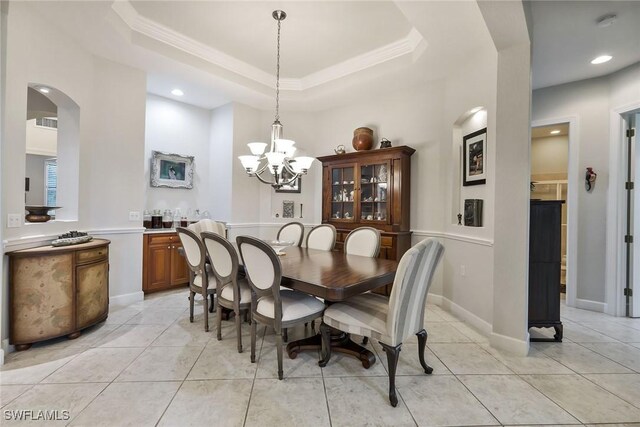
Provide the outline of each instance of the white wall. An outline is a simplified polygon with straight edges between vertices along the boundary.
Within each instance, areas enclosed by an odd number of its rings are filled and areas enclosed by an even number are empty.
[[[142,259],[142,242],[139,224],[128,222],[128,212],[134,210],[141,210],[144,204],[144,129],[146,86],[145,75],[142,71],[93,56],[31,9],[35,6],[27,3],[12,2],[9,6],[6,30],[6,72],[1,73],[5,84],[2,93],[3,116],[2,139],[2,218],[8,213],[24,214],[24,179],[25,173],[27,84],[32,83],[46,84],[64,93],[79,106],[78,123],[73,123],[78,135],[76,155],[80,158],[76,163],[79,178],[72,183],[77,186],[78,217],[72,220],[26,225],[16,228],[6,228],[6,222],[2,220],[3,251],[7,251],[46,243],[59,234],[73,229],[86,230],[99,237],[111,238],[115,241],[111,253],[110,286],[111,298],[125,293],[141,299]],[[3,260],[2,293],[2,332],[3,347],[7,345],[8,331],[7,289],[8,285],[6,256]]]
[[[212,198],[213,204],[211,211],[212,218],[227,222],[231,220],[232,216],[232,192],[231,177],[233,169],[233,162],[238,160],[233,158],[233,107],[231,103],[211,110],[210,117],[209,162],[209,188],[215,190],[215,197]]]
[[[26,121],[26,151],[31,154],[38,155],[44,155],[54,157],[57,155],[57,130],[53,129],[36,126],[36,119],[32,119]]]
[[[206,210],[211,213],[216,207],[216,188],[211,186],[210,174],[211,170],[210,164],[211,111],[148,93],[146,105],[145,138],[145,209],[180,209],[182,214],[186,214],[188,208],[198,209],[202,212]],[[150,186],[150,162],[153,151],[159,151],[194,157],[194,184],[192,189],[156,188]]]
[[[598,175],[597,183],[591,192],[586,192],[583,186],[578,186],[578,213],[576,282],[577,288],[576,299],[605,304],[605,265],[606,253],[604,224],[606,223],[609,170],[609,126],[610,88],[609,77],[592,79],[533,91],[532,112],[532,120],[550,120],[554,118],[565,118],[574,115],[578,120],[578,133],[574,136],[579,146],[578,173],[583,174],[587,167],[593,167]]]
[[[566,134],[561,136],[553,136],[536,138],[532,138],[531,145],[531,175],[544,174],[550,174],[567,173],[569,152],[568,147],[569,140]]]
[[[45,160],[51,158],[48,156],[44,156],[28,154],[26,156],[26,177],[30,178],[30,183],[29,190],[26,194],[26,198],[25,203],[28,205],[46,205],[45,192],[45,179],[44,168]]]

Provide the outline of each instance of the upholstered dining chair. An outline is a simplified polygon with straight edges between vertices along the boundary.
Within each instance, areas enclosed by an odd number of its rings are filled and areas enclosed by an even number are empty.
[[[238,278],[239,264],[238,255],[233,245],[225,238],[213,232],[202,232],[201,236],[211,263],[211,270],[216,279],[216,294],[217,314],[216,318],[217,328],[217,339],[222,340],[221,328],[222,324],[222,307],[233,310],[235,314],[238,353],[242,353],[241,312],[249,310],[251,305],[251,290],[246,278]]]
[[[203,298],[205,331],[209,331],[208,318],[208,297],[211,296],[213,302],[213,295],[216,290],[216,280],[212,273],[211,268],[206,262],[206,250],[200,236],[190,229],[177,226],[176,231],[181,241],[187,263],[190,269],[190,278],[189,285],[190,291],[189,295],[190,317],[190,322],[193,322],[194,316],[194,298],[196,293],[201,294]]]
[[[347,236],[344,243],[344,253],[353,255],[357,255],[369,257],[377,257],[380,250],[380,231],[371,227],[360,227],[351,231]]]
[[[398,402],[395,389],[395,376],[399,355],[403,341],[413,334],[418,336],[418,355],[420,363],[426,374],[431,374],[433,370],[425,361],[424,352],[427,340],[427,333],[424,327],[424,314],[426,298],[435,271],[444,251],[443,245],[433,239],[427,239],[412,247],[404,254],[399,263],[390,297],[386,297],[375,293],[365,293],[329,306],[325,311],[320,329],[322,337],[322,358],[318,364],[325,367],[331,357],[330,328],[377,339],[387,354],[389,382],[389,398],[391,405],[395,407]]]
[[[249,236],[238,236],[236,240],[243,262],[248,281],[252,289],[251,310],[251,362],[255,364],[256,338],[257,321],[271,327],[275,330],[279,380],[283,378],[283,329],[313,320],[321,317],[325,307],[323,303],[311,295],[291,290],[281,290],[282,269],[280,259],[271,246],[260,240]]]
[[[217,221],[210,219],[203,219],[189,226],[189,228],[196,232],[199,236],[204,232],[210,232],[215,233],[223,237],[227,237],[227,232],[225,223]]]
[[[276,238],[277,240],[294,242],[294,246],[301,246],[304,234],[304,227],[302,223],[298,222],[291,222],[282,226],[279,230]]]
[[[320,225],[313,227],[309,232],[306,239],[306,248],[327,251],[333,250],[335,245],[337,232],[334,226],[330,224],[320,224]]]

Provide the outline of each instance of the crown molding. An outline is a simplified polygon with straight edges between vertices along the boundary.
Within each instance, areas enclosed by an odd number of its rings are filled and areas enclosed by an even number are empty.
[[[139,14],[128,0],[117,0],[112,3],[112,8],[131,30],[167,45],[185,52],[236,74],[274,89],[276,76],[214,48],[188,37],[183,34]],[[422,35],[413,27],[406,37],[307,75],[301,78],[280,78],[280,89],[291,91],[303,91],[384,63],[405,55],[412,54],[421,43],[426,43]]]

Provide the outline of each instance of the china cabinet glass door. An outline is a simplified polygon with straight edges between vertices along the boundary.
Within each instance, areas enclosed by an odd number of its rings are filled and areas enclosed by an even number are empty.
[[[389,218],[389,203],[388,199],[389,181],[389,164],[386,162],[381,164],[361,165],[360,169],[359,213],[361,221],[387,222]]]
[[[332,220],[351,222],[355,220],[355,179],[355,165],[347,165],[340,167],[335,167],[331,168],[331,176],[332,180],[331,184],[331,216]]]

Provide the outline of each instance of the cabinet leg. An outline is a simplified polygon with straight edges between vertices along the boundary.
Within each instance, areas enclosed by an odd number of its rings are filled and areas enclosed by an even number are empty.
[[[554,334],[554,339],[559,342],[562,342],[563,334],[563,325],[558,325],[560,326],[555,326],[554,328],[556,332],[555,336]]]
[[[31,343],[27,344],[17,344],[14,346],[16,351],[24,351],[29,349],[32,345]]]
[[[67,336],[68,339],[72,340],[78,338],[81,334],[81,332],[79,331],[75,331],[77,332],[72,333]]]

